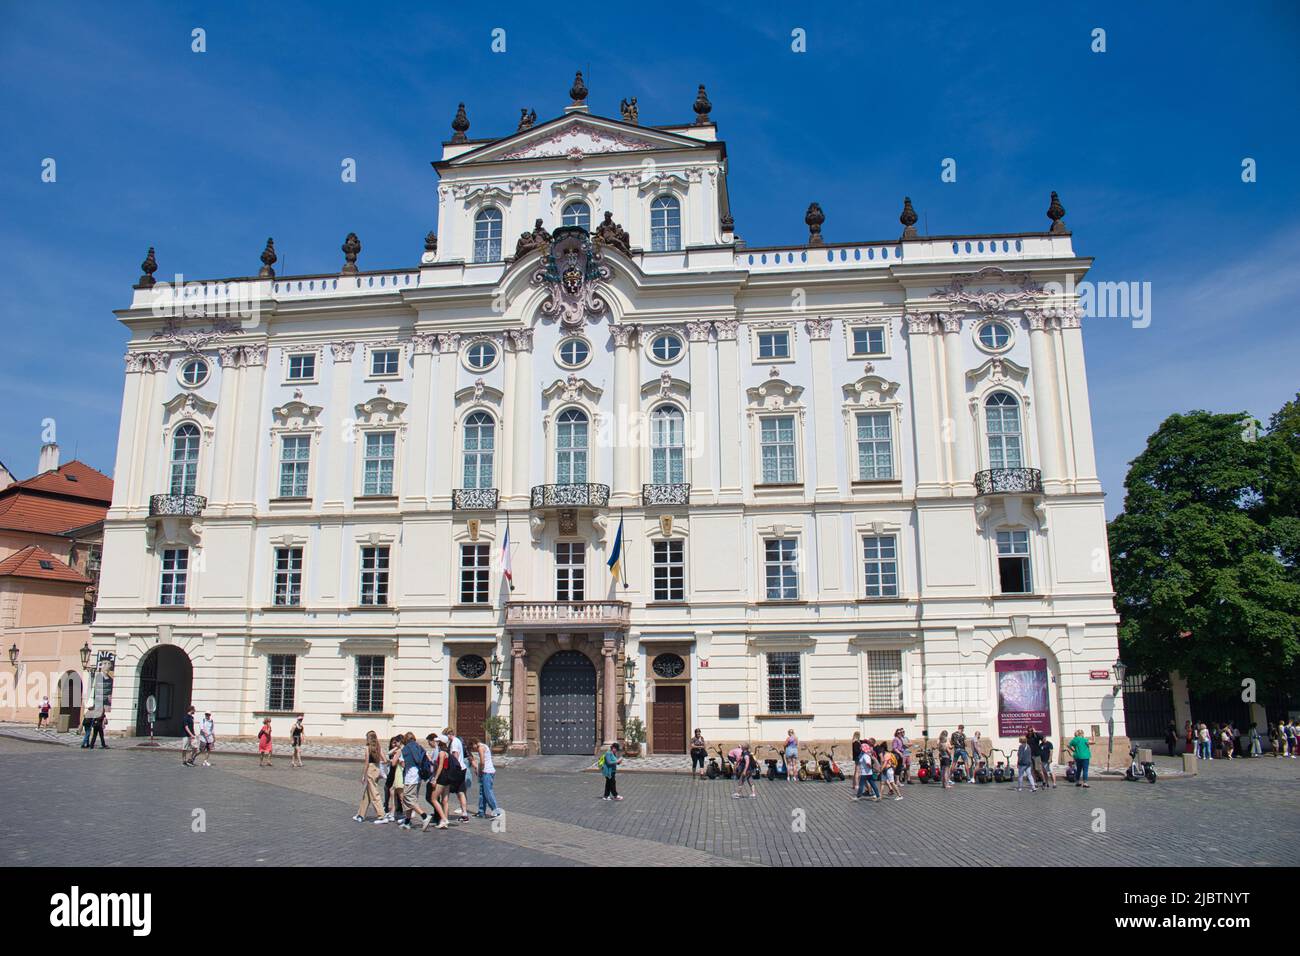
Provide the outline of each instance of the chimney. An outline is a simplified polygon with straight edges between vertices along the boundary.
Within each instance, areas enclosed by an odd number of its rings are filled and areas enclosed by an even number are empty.
[[[40,452],[38,466],[38,474],[43,474],[47,472],[56,470],[59,465],[59,447],[57,443],[53,442],[48,442],[42,445]]]

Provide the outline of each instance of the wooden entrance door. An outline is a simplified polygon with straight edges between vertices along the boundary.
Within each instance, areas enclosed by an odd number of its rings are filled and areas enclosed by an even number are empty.
[[[456,685],[456,712],[454,730],[468,746],[468,740],[475,739],[486,742],[484,723],[488,715],[487,688],[482,685]]]
[[[682,684],[670,685],[656,684],[652,718],[653,748],[655,753],[669,753],[678,754],[686,752],[687,735],[686,724],[686,686]]]

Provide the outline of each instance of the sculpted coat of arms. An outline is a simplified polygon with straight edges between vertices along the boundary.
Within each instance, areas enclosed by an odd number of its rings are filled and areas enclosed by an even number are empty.
[[[610,278],[610,269],[602,260],[601,252],[584,229],[575,226],[558,228],[552,236],[549,246],[530,280],[534,285],[545,285],[549,294],[540,307],[545,316],[558,320],[566,330],[580,329],[588,319],[597,319],[607,313],[607,303],[601,294],[597,284]]]

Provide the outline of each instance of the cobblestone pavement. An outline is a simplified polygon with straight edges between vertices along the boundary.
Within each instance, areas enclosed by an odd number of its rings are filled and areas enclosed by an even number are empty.
[[[351,822],[360,788],[356,766],[318,759],[296,770],[280,755],[271,768],[260,768],[247,756],[219,755],[213,769],[183,767],[174,753],[115,748],[90,752],[0,736],[0,864],[7,865],[581,865],[1051,865],[1300,865],[1300,846],[1293,837],[1300,819],[1300,761],[1264,759],[1209,764],[1198,777],[1157,783],[1100,782],[1088,791],[1070,786],[1031,795],[1005,785],[909,786],[902,802],[852,803],[848,784],[760,782],[755,799],[731,799],[732,784],[675,774],[620,774],[621,803],[599,801],[602,780],[595,775],[528,762],[497,773],[497,796],[506,813],[500,832],[489,821],[474,820],[444,832],[422,834]],[[196,817],[203,817],[205,833],[191,829]]]

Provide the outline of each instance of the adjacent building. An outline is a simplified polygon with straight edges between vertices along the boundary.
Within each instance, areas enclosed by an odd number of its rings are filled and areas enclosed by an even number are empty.
[[[278,277],[270,241],[258,276],[167,286],[152,249],[121,321],[130,335],[116,470],[94,647],[115,660],[117,709],[132,708],[143,731],[145,699],[154,696],[160,732],[173,728],[188,702],[213,711],[225,733],[251,734],[262,718],[304,713],[309,734],[345,738],[446,726],[480,735],[486,716],[506,717],[516,751],[582,753],[644,727],[650,752],[683,752],[693,727],[712,741],[848,741],[850,736],[976,728],[1005,746],[1031,723],[1055,735],[1125,733],[1110,670],[1118,655],[1102,497],[1094,458],[1080,312],[1064,288],[1087,273],[1053,193],[1047,231],[923,237],[909,200],[899,237],[849,243],[822,238],[825,213],[813,202],[797,242],[752,248],[738,236],[727,185],[729,158],[702,86],[686,123],[642,126],[633,100],[616,119],[592,114],[580,75],[561,115],[541,123],[527,110],[512,134],[472,140],[463,106],[435,167],[438,221],[416,266],[362,270],[360,238],[348,235],[338,273]]]

